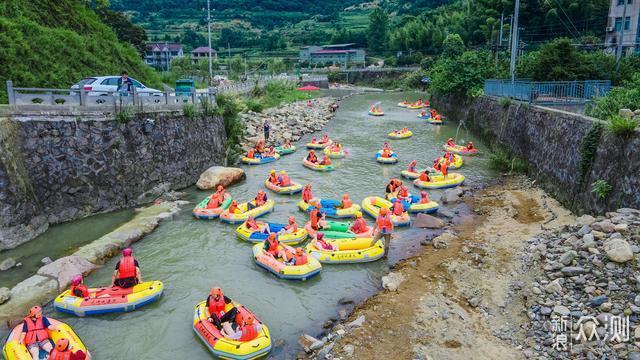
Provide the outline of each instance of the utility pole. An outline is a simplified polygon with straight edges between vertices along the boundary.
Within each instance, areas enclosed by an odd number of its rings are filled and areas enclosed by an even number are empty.
[[[625,27],[626,23],[626,19],[627,5],[628,1],[627,0],[623,0],[624,4],[621,27],[620,36],[618,43],[616,54],[616,67],[618,67],[624,51],[624,46],[623,46]]]
[[[510,18],[510,29],[508,41],[508,51],[511,52],[511,48],[513,25],[513,15],[511,15]]]
[[[515,81],[515,73],[516,63],[518,48],[519,39],[518,38],[518,20],[519,14],[520,0],[516,0],[515,4],[515,8],[513,22],[512,34],[511,57],[510,70],[512,83],[516,82]]]
[[[501,17],[500,24],[499,41],[499,47],[501,47],[503,42],[503,26],[504,16],[504,12],[502,12]]]
[[[207,11],[208,33],[208,55],[209,77],[209,83],[211,86],[211,82],[213,78],[212,71],[212,54],[211,31],[211,26],[210,5],[210,0],[207,0]]]

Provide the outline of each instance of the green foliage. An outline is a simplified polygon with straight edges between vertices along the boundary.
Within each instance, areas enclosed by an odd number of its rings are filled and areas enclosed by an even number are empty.
[[[508,109],[512,102],[510,98],[501,98],[499,99],[499,103],[504,109]]]
[[[224,94],[218,94],[216,98],[216,113],[223,117],[224,125],[227,138],[226,146],[227,164],[230,164],[235,162],[242,151],[240,144],[244,133],[244,125],[239,118],[239,114],[244,108],[242,102],[238,97]]]
[[[330,83],[339,82],[343,80],[343,77],[340,72],[336,71],[330,71],[327,76],[328,76],[328,80]]]
[[[448,34],[443,43],[442,56],[445,57],[454,58],[460,56],[465,50],[464,42],[463,41],[459,34]]]
[[[194,119],[197,115],[197,112],[195,106],[192,104],[191,104],[188,103],[183,105],[183,115],[188,118],[190,119]]]
[[[626,117],[618,115],[613,115],[609,121],[608,128],[611,132],[617,136],[627,139],[635,134],[635,130],[638,126],[638,121],[631,118]]]
[[[131,45],[120,43],[112,30],[100,21],[99,17],[80,0],[43,1],[5,0],[0,3],[0,77],[3,84],[6,79],[12,79],[15,87],[29,87],[67,88],[87,76],[96,75],[115,75],[126,69],[131,76],[151,87],[160,87],[160,79],[152,69],[143,63],[136,50]],[[0,102],[6,102],[6,88],[0,85]]]
[[[515,173],[526,173],[528,169],[528,165],[526,161],[504,150],[497,148],[491,153],[489,157],[489,166],[495,170],[502,172]]]
[[[496,64],[494,59],[490,52],[482,50],[476,51],[467,51],[455,58],[441,57],[433,66],[429,72],[431,80],[430,88],[434,93],[443,95],[450,94],[471,97],[481,94],[485,79],[498,77],[506,75],[506,68],[501,64]]]
[[[128,43],[135,47],[138,52],[143,57],[146,49],[147,35],[145,29],[140,26],[133,24],[129,18],[123,13],[110,10],[101,6],[96,9],[97,14],[103,22],[111,27],[120,41]]]
[[[433,57],[426,56],[421,60],[420,65],[421,68],[426,71],[430,70],[433,65],[434,65],[435,61]]]
[[[209,97],[201,94],[200,98],[200,102],[201,116],[206,117],[212,116],[216,114],[216,110],[214,104],[213,104],[209,101]]]
[[[600,179],[591,184],[591,188],[592,188],[591,192],[595,194],[596,194],[597,198],[603,200],[607,198],[613,189],[613,188],[606,180]]]
[[[579,188],[583,188],[588,177],[591,171],[600,140],[604,127],[601,123],[594,123],[592,127],[582,140],[580,151],[581,156],[580,165],[580,173]]]
[[[370,50],[374,52],[378,52],[386,50],[387,38],[388,36],[389,18],[386,12],[379,7],[376,7],[370,15],[369,18],[369,24],[367,32],[367,43]]]
[[[133,119],[135,114],[132,108],[128,107],[124,107],[119,110],[121,111],[116,112],[115,118],[117,122],[125,124],[129,122]]]
[[[312,96],[307,93],[296,90],[296,87],[294,83],[286,81],[270,81],[264,88],[264,95],[256,99],[264,108],[276,107],[284,103],[289,103],[301,100],[309,99]]]
[[[640,73],[636,73],[630,81],[626,81],[623,86],[612,89],[612,91],[605,96],[598,98],[586,109],[586,113],[590,116],[605,120],[610,118],[618,114],[619,110],[625,108],[634,110],[636,109],[640,109]]]
[[[262,112],[264,108],[264,107],[263,103],[258,100],[254,99],[248,99],[244,102],[248,110],[256,112]]]

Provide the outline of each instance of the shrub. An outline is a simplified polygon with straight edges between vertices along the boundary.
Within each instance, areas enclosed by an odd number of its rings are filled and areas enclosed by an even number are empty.
[[[499,99],[499,104],[505,109],[509,108],[512,102],[510,98],[506,98],[504,97]]]
[[[192,104],[184,104],[183,109],[183,115],[188,118],[192,119],[196,117],[196,109],[194,105]]]
[[[610,131],[617,136],[625,138],[630,138],[634,134],[636,129],[638,125],[638,121],[631,118],[626,117],[618,115],[615,115],[610,118],[608,126],[609,131]]]
[[[477,51],[467,51],[455,58],[451,58],[441,57],[434,65],[429,72],[431,80],[430,88],[434,93],[444,95],[451,94],[472,97],[482,94],[485,79],[498,77],[504,73],[504,69],[497,65],[490,52],[483,50]]]
[[[606,96],[598,98],[592,103],[588,107],[586,110],[587,115],[595,117],[604,120],[611,118],[613,116],[618,114],[619,110],[624,108],[633,109],[640,109],[640,73],[634,75],[631,81],[625,82],[622,87],[615,88],[609,92]]]
[[[244,108],[244,106],[239,98],[231,95],[219,94],[216,98],[217,107],[215,113],[223,117],[225,131],[227,136],[226,149],[226,163],[229,164],[234,163],[242,152],[240,143],[244,134],[244,127],[238,115]]]
[[[134,113],[133,109],[129,107],[123,107],[118,113],[117,111],[115,118],[117,122],[122,123],[124,124],[129,122],[133,119]]]
[[[203,117],[206,117],[215,115],[215,109],[214,104],[210,102],[209,97],[204,95],[199,97],[201,98],[200,99],[201,113]]]
[[[528,169],[528,165],[526,161],[504,150],[500,149],[495,149],[490,155],[489,159],[489,163],[490,167],[496,170],[503,172],[514,173],[526,173]]]
[[[264,107],[263,103],[255,99],[248,99],[244,102],[248,110],[256,112],[261,112],[265,108]]]
[[[595,194],[596,194],[597,198],[602,200],[607,198],[613,189],[613,187],[605,180],[599,179],[591,184],[592,189],[591,192]]]

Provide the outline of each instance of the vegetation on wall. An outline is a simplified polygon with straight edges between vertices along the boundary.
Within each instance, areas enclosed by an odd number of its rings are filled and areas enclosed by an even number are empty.
[[[584,137],[581,144],[580,153],[581,157],[579,171],[580,178],[578,183],[579,185],[579,189],[583,189],[584,185],[590,174],[597,151],[604,127],[601,123],[594,123],[590,130]]]

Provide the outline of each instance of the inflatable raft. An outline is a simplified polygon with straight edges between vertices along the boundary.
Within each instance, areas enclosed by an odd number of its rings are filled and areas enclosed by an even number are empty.
[[[430,113],[425,113],[424,115],[422,114],[418,114],[417,117],[421,119],[430,119],[431,117]]]
[[[279,146],[275,147],[275,151],[281,156],[291,154],[295,152],[296,151],[296,147],[293,145],[290,147],[285,148],[281,146]]]
[[[328,218],[354,218],[356,213],[361,209],[359,205],[353,203],[351,207],[345,209],[337,208],[340,204],[340,201],[336,200],[326,199],[315,199],[320,202],[321,210]],[[298,207],[303,211],[309,213],[315,207],[302,200],[298,201]]]
[[[439,189],[450,188],[455,187],[460,185],[464,182],[465,178],[464,176],[458,173],[449,173],[446,180],[442,174],[430,176],[431,181],[425,182],[418,179],[414,180],[414,185],[420,188],[429,189]]]
[[[362,207],[363,211],[373,218],[376,219],[379,213],[379,209],[382,207],[389,209],[391,208],[392,204],[391,202],[383,198],[375,196],[371,196],[364,199],[362,203]],[[406,210],[401,216],[391,215],[391,219],[394,226],[410,226],[410,219],[409,215]]]
[[[371,238],[345,238],[341,239],[330,239],[326,241],[339,249],[334,251],[318,249],[310,242],[306,248],[307,253],[322,263],[340,264],[341,263],[356,263],[376,261],[384,256],[384,244],[380,239],[372,246],[370,246]]]
[[[375,154],[375,158],[377,162],[384,164],[393,164],[397,163],[398,159],[397,155],[396,153],[392,151],[391,156],[387,158],[386,157],[382,157],[382,149]]]
[[[315,143],[311,143],[311,142],[306,144],[307,149],[312,149],[316,150],[320,149],[324,149],[324,148],[333,144],[333,142],[330,138],[329,141],[323,143],[319,142]]]
[[[264,251],[264,246],[261,242],[253,246],[253,256],[257,265],[265,269],[280,278],[290,280],[297,280],[304,281],[320,273],[322,266],[316,258],[312,256],[307,255],[307,263],[303,265],[287,265],[280,259],[275,258]]]
[[[220,220],[224,222],[234,224],[244,222],[251,215],[255,218],[265,215],[269,212],[273,211],[275,203],[273,200],[269,199],[264,205],[248,210],[248,203],[243,203],[238,205],[239,212],[231,214],[228,210],[223,211],[220,216]]]
[[[268,189],[277,193],[281,194],[292,195],[298,193],[302,191],[302,185],[298,183],[291,181],[291,185],[289,186],[284,187],[273,183],[268,180],[265,180],[264,186]]]
[[[15,326],[6,338],[5,344],[3,348],[4,359],[9,360],[32,360],[32,357],[26,347],[26,346],[20,343],[20,336],[21,338],[23,324],[22,321],[19,325]],[[69,346],[74,352],[81,350],[87,355],[85,359],[92,359],[91,355],[79,337],[69,325],[49,317],[48,318],[51,324],[57,328],[55,331],[47,330],[51,339],[54,343],[61,338],[65,338],[69,340]],[[42,349],[40,352],[40,358],[45,359],[46,353]]]
[[[453,155],[453,162],[450,162],[448,166],[448,169],[459,169],[463,164],[463,160],[462,156],[457,155]],[[439,161],[441,164],[445,162],[445,158],[443,156]]]
[[[240,315],[249,314],[255,318],[254,323],[260,323],[262,327],[261,331],[258,333],[258,337],[252,340],[244,342],[224,338],[220,332],[212,323],[207,320],[209,315],[205,300],[196,305],[194,312],[193,327],[194,331],[207,347],[214,355],[224,359],[255,359],[265,355],[271,350],[271,337],[267,326],[263,323],[251,312],[245,307],[236,303],[227,304],[227,312],[235,305]]]
[[[350,238],[371,237],[372,235],[372,226],[368,226],[368,231],[362,233],[356,234],[349,230],[353,223],[330,221],[326,221],[326,225],[321,229],[315,230],[311,227],[311,223],[310,221],[305,224],[305,228],[310,236],[315,237],[318,232],[323,232],[325,238],[330,239]]]
[[[426,106],[419,104],[421,105],[415,104],[410,104],[406,107],[409,109],[421,109]]]
[[[368,115],[373,116],[384,116],[384,112],[382,111],[378,112],[368,111]]]
[[[330,159],[331,158],[344,158],[346,154],[345,153],[344,149],[341,148],[339,151],[331,151],[330,147],[328,147],[324,149],[324,153],[328,155]]]
[[[420,175],[420,174],[424,172],[424,169],[418,170],[418,172],[411,172],[405,169],[401,171],[401,176],[410,179],[417,179]]]
[[[227,194],[226,199],[218,207],[211,209],[207,209],[206,207],[212,197],[210,196],[204,199],[193,209],[192,213],[196,218],[203,219],[214,219],[219,217],[222,212],[228,208],[232,201],[232,197]]]
[[[398,132],[394,131],[389,133],[388,136],[389,138],[394,139],[406,139],[412,137],[413,135],[412,131],[408,130],[410,131],[402,132]]]
[[[55,298],[53,305],[56,310],[61,312],[83,317],[84,316],[96,315],[117,312],[126,312],[133,311],[143,306],[156,301],[161,297],[164,288],[162,281],[151,281],[138,284],[131,288],[109,287],[104,288],[90,289],[91,298],[83,298],[77,297],[71,294],[70,290],[67,290]]]
[[[471,150],[469,150],[465,147],[460,145],[456,145],[452,147],[450,146],[444,145],[445,150],[453,153],[462,155],[471,156],[478,155],[478,149],[475,148]]]
[[[254,158],[243,157],[242,162],[249,165],[260,165],[273,162],[279,159],[280,159],[280,154],[277,153],[273,156],[265,157],[257,156]]]
[[[258,231],[249,230],[246,226],[246,222],[236,228],[236,233],[239,238],[254,243],[263,243],[267,238],[269,234]],[[308,233],[305,228],[299,228],[297,232],[291,233],[278,234],[277,239],[282,243],[292,245],[303,242],[307,237]],[[277,233],[287,225],[268,222],[269,223],[261,222],[257,222],[261,230],[267,225],[269,226],[269,231]]]
[[[400,102],[396,105],[403,108],[407,108],[409,104],[408,103]]]
[[[424,213],[429,214],[437,212],[439,205],[438,203],[432,200],[427,203],[420,204],[420,198],[421,197],[409,194],[410,195],[403,200],[403,205],[406,210],[411,214],[420,213]],[[393,193],[394,194],[387,194],[386,197],[391,203],[395,202],[397,194]]]
[[[305,159],[307,158],[303,159],[303,165],[308,168],[317,171],[330,171],[334,170],[333,164],[327,165],[321,165],[310,162]]]

